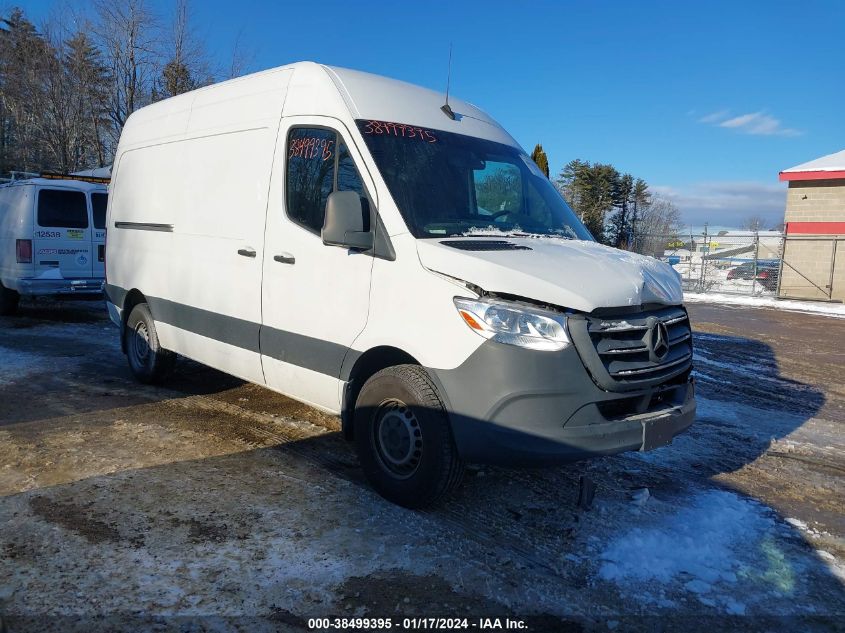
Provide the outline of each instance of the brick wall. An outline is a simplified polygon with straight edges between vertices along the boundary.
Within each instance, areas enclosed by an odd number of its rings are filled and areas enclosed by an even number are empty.
[[[785,242],[779,296],[815,299],[827,299],[829,295],[829,289],[834,240],[827,239],[788,238]],[[837,252],[837,256],[845,256],[841,245]]]
[[[790,181],[787,196],[785,222],[845,222],[845,178],[836,180],[798,181]]]
[[[779,292],[779,296],[813,299],[845,299],[845,238],[833,236],[816,238],[787,235],[784,245],[783,263]],[[836,180],[790,181],[787,194],[785,222],[845,222],[845,178]],[[834,272],[831,289],[831,268]]]

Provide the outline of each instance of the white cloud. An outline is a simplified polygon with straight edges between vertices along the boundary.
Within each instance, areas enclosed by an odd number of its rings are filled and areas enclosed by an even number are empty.
[[[707,115],[699,119],[700,123],[710,124],[711,123],[715,123],[722,120],[729,115],[729,110],[721,110]]]
[[[760,113],[752,113],[735,117],[718,123],[719,127],[734,128],[743,128],[753,123],[760,115]]]
[[[680,210],[685,224],[700,225],[706,222],[714,225],[739,227],[747,217],[754,215],[763,217],[768,227],[776,225],[783,221],[786,197],[786,186],[781,183],[769,183],[749,181],[723,181],[719,182],[702,182],[680,187],[655,185],[650,187],[653,193],[663,196],[673,202]]]
[[[733,129],[746,134],[756,135],[797,136],[801,134],[800,130],[784,127],[780,120],[762,111],[754,112],[731,117],[729,111],[721,110],[707,115],[697,120],[701,123],[729,129]]]

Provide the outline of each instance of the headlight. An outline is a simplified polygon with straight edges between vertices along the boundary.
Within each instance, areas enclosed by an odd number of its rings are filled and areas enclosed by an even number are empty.
[[[570,345],[570,340],[567,334],[565,316],[557,313],[504,302],[477,300],[455,297],[454,302],[459,314],[470,328],[481,336],[498,342],[536,350],[552,351],[564,349]]]

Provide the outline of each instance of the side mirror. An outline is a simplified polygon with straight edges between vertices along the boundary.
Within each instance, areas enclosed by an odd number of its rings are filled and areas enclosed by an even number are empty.
[[[361,198],[357,192],[351,191],[337,191],[330,194],[327,199],[324,223],[321,233],[322,241],[326,245],[365,250],[373,249],[373,232],[364,230],[364,211]]]

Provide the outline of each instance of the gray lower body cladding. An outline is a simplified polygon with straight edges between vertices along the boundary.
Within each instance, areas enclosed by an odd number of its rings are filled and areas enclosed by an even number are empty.
[[[566,462],[632,450],[644,450],[665,444],[692,424],[695,414],[694,386],[688,372],[664,384],[635,391],[611,392],[598,387],[589,375],[573,346],[559,352],[534,351],[487,341],[459,367],[448,370],[429,369],[447,402],[455,440],[462,458],[471,462],[511,465]]]

